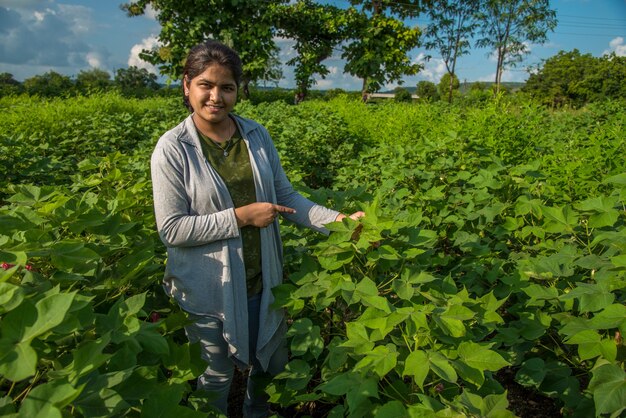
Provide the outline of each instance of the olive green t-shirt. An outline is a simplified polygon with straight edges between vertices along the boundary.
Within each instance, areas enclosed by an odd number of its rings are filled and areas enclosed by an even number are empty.
[[[202,149],[203,153],[211,165],[225,182],[235,207],[241,207],[256,202],[256,193],[248,149],[237,128],[230,140],[223,143],[218,143],[198,132],[202,140]],[[262,291],[261,264],[261,244],[259,228],[254,226],[246,226],[241,228],[241,232],[248,296],[254,295]]]

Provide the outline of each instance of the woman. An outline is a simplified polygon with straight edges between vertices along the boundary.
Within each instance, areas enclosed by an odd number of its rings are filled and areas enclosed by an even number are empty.
[[[244,409],[244,416],[268,416],[267,397],[255,378],[265,374],[274,375],[282,370],[287,361],[287,351],[283,343],[285,330],[283,311],[269,308],[274,299],[270,290],[282,281],[282,246],[277,218],[279,214],[299,224],[327,234],[324,224],[343,219],[345,215],[313,203],[294,191],[284,172],[272,140],[264,127],[251,120],[232,114],[242,73],[240,58],[235,51],[216,41],[208,41],[190,49],[183,72],[182,84],[185,104],[192,114],[161,137],[152,155],[151,166],[157,228],[168,253],[164,282],[165,289],[190,316],[193,322],[185,329],[191,342],[200,342],[208,367],[198,380],[199,388],[217,393],[216,407],[226,414],[228,394],[235,366],[250,369]],[[363,216],[362,211],[351,215],[353,219]]]

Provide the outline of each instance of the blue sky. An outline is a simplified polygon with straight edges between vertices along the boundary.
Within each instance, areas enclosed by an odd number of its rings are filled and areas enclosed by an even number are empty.
[[[134,65],[156,71],[138,58],[139,50],[153,46],[160,31],[159,23],[151,16],[128,18],[119,6],[124,0],[0,0],[0,73],[9,72],[19,81],[51,70],[74,77],[82,70],[98,68],[108,71],[113,75],[116,69]],[[520,65],[504,73],[503,81],[523,81],[529,76],[525,68],[537,64],[562,50],[569,51],[575,49],[598,56],[611,52],[626,56],[626,0],[552,0],[551,5],[557,12],[558,26],[544,45],[529,45],[530,53]],[[496,64],[487,49],[474,49],[471,54],[460,58],[456,68],[460,81],[493,81]],[[325,62],[332,72],[326,79],[318,81],[317,88],[342,88],[348,90],[360,90],[361,81],[343,72],[343,63],[338,53]],[[424,64],[425,68],[419,75],[404,78],[404,86],[415,86],[419,80],[438,81],[445,72],[443,64],[433,51],[431,61],[424,61],[424,56],[429,52],[420,47],[411,52],[411,59]],[[286,62],[293,53],[290,40],[276,39],[281,49],[281,61]],[[293,87],[293,69],[284,67],[284,78],[279,85],[285,87]],[[346,8],[349,0],[334,0],[335,5]],[[424,18],[411,23],[426,25]],[[385,86],[390,90],[397,84]]]

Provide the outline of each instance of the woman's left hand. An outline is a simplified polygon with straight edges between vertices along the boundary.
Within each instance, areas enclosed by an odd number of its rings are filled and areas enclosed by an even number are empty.
[[[365,216],[365,212],[361,211],[358,211],[348,216],[353,220],[357,220],[360,218]],[[349,217],[346,215],[341,213],[336,217],[335,221],[337,222],[342,220],[347,217]]]

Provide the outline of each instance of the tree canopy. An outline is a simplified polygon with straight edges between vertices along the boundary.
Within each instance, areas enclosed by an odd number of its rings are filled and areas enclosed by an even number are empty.
[[[253,0],[247,1],[215,0],[190,0],[183,2],[176,0],[135,0],[121,6],[129,16],[143,15],[150,6],[162,26],[157,47],[142,51],[141,58],[159,67],[160,72],[174,80],[179,80],[187,52],[192,46],[210,38],[222,41],[237,50],[243,62],[243,89],[246,96],[248,83],[274,77],[278,50],[275,40],[276,34],[295,39],[298,56],[289,62],[296,66],[296,81],[300,90],[305,91],[312,85],[314,73],[324,77],[328,69],[321,63],[331,55],[334,48],[339,48],[346,61],[344,71],[362,79],[364,91],[375,91],[388,82],[401,81],[402,76],[416,74],[421,66],[411,62],[408,52],[419,44],[420,29],[405,25],[401,19],[414,16],[420,12],[424,2],[417,0],[392,1],[388,0],[368,1],[351,1],[352,6],[342,9],[319,5],[307,0],[292,2],[284,0]]]
[[[149,91],[153,91],[159,88],[157,81],[157,76],[144,68],[139,68],[135,66],[132,66],[126,69],[118,69],[115,76],[114,83],[120,90],[122,94],[140,97],[145,95]]]
[[[298,54],[286,62],[287,65],[294,66],[295,79],[297,92],[303,99],[310,88],[315,82],[315,73],[324,78],[329,72],[328,68],[323,64],[324,60],[330,57],[337,46],[345,37],[346,27],[346,21],[343,14],[334,6],[317,4],[309,0],[301,0],[294,4],[278,6],[275,10],[277,32],[281,36],[295,41],[294,49]]]
[[[174,80],[180,79],[188,50],[193,46],[210,38],[222,41],[237,51],[243,61],[243,74],[242,81],[244,94],[248,95],[248,86],[250,82],[269,79],[273,77],[272,67],[277,61],[276,57],[278,49],[274,41],[275,29],[272,23],[272,9],[287,1],[253,0],[240,1],[222,0],[190,0],[182,2],[178,0],[137,0],[121,5],[130,17],[144,14],[148,6],[152,6],[161,25],[158,46],[151,50],[145,50],[140,54],[141,58],[159,67],[160,72]]]
[[[541,67],[535,72],[531,74],[523,90],[544,103],[554,107],[565,105],[580,106],[593,101],[612,99],[626,98],[626,57],[622,57],[612,54],[597,58],[589,54],[582,54],[575,48],[572,52],[561,51],[556,55],[544,61]]]
[[[76,87],[84,93],[86,92],[93,91],[103,90],[107,88],[111,85],[111,77],[108,72],[94,67],[93,69],[80,71],[76,78]]]
[[[480,47],[492,48],[497,58],[495,81],[497,93],[501,85],[503,69],[514,66],[522,60],[523,56],[529,52],[526,42],[541,44],[547,40],[547,32],[553,30],[557,23],[555,10],[550,8],[550,0],[485,0],[481,7],[479,16],[480,22],[480,37],[475,44]]]
[[[22,93],[24,89],[22,85],[19,81],[15,80],[13,74],[5,72],[0,74],[0,97],[14,95]]]
[[[425,47],[439,52],[445,65],[450,83],[447,92],[448,101],[452,102],[453,86],[452,82],[456,74],[456,65],[458,57],[470,53],[471,39],[478,26],[478,12],[480,4],[478,0],[434,0],[432,6],[427,10],[431,21],[426,30],[427,41]]]
[[[74,84],[71,78],[53,71],[49,71],[41,75],[37,75],[27,79],[25,79],[23,84],[26,91],[29,95],[37,95],[43,97],[54,97],[71,95],[74,91]]]

